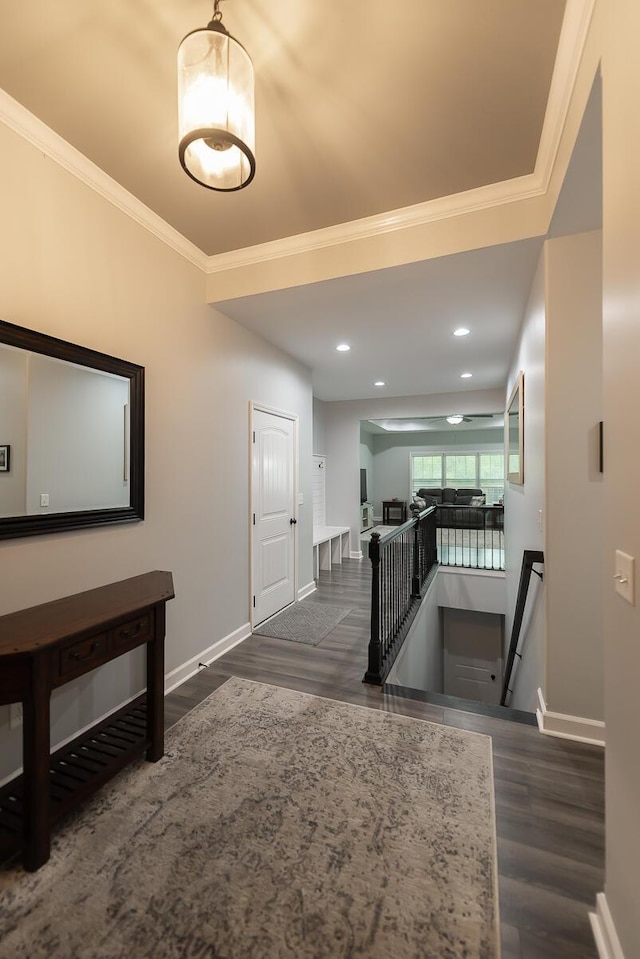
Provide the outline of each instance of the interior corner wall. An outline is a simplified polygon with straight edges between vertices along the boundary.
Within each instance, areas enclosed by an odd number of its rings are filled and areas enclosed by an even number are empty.
[[[640,60],[637,53],[640,34],[640,4],[635,0],[607,0],[603,66],[603,377],[605,440],[604,481],[604,517],[605,521],[604,588],[606,765],[606,900],[625,959],[640,956],[640,914],[637,891],[640,886],[640,788],[638,684],[640,673],[640,510],[628,502],[640,485],[640,440],[637,417],[640,401],[640,234]],[[636,557],[635,606],[628,603],[613,590],[614,556],[616,548]]]
[[[367,501],[373,505],[377,497],[376,488],[376,479],[374,465],[374,438],[372,434],[368,433],[361,429],[360,440],[360,468],[366,469],[367,473]],[[379,512],[376,513],[374,508],[374,514],[381,517],[382,511],[381,506]]]
[[[166,672],[171,672],[249,623],[249,404],[251,400],[299,416],[300,491],[305,498],[298,514],[298,585],[312,582],[312,396],[309,370],[205,304],[206,277],[200,270],[16,134],[0,124],[0,178],[4,186],[0,270],[3,319],[138,363],[146,369],[146,519],[141,523],[0,541],[0,613],[10,612],[158,568],[173,572],[176,596],[167,606]],[[53,693],[53,741],[69,736],[141,689],[144,659],[138,650]],[[8,707],[0,707],[0,780],[20,763],[20,731],[8,729]]]
[[[326,404],[314,397],[313,400],[313,440],[312,453],[318,455],[326,455],[326,428],[325,424],[326,410]]]
[[[517,347],[503,400],[505,406],[519,371],[524,372],[524,485],[505,482],[505,561],[506,595],[505,643],[510,641],[524,549],[540,550],[544,548],[542,527],[538,512],[544,508],[545,448],[545,270],[543,251],[540,258],[528,301]],[[510,683],[513,692],[509,705],[527,711],[534,711],[537,705],[536,690],[543,685],[545,652],[544,587],[532,576],[520,638],[520,649],[523,656]]]
[[[547,642],[544,694],[547,707],[554,712],[601,721],[604,717],[603,650],[603,475],[599,470],[599,422],[602,418],[602,234],[600,230],[549,240],[545,243],[546,273],[546,366],[545,389],[546,425],[545,563]]]

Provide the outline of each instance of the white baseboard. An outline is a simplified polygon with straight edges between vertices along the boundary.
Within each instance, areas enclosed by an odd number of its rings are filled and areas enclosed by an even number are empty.
[[[543,734],[561,738],[605,747],[605,722],[548,711],[542,690],[538,687],[537,694],[539,706],[536,710],[536,715],[539,728]]]
[[[199,671],[199,662],[208,665],[251,635],[251,627],[248,622],[172,671],[165,675],[164,684],[164,690],[166,695]],[[60,741],[56,741],[52,746],[52,751],[62,748],[75,739],[89,730],[95,725],[107,719],[111,714],[127,705],[147,690],[145,686],[135,693]],[[0,780],[0,788],[23,771],[21,766]]]
[[[362,560],[363,558],[363,554],[362,550],[358,550],[356,551],[350,551],[349,556],[350,559],[358,560]]]
[[[596,897],[596,913],[589,913],[593,933],[600,959],[625,959],[607,902],[605,894],[600,892]]]
[[[199,671],[198,663],[202,663],[207,666],[250,636],[252,631],[250,623],[246,623],[170,672],[165,677],[165,695],[186,681]]]
[[[313,593],[317,589],[316,585],[315,580],[313,580],[298,590],[297,598],[299,602]]]

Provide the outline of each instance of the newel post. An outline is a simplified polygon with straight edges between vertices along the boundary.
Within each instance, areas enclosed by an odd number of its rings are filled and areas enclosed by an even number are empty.
[[[421,592],[420,548],[421,520],[417,517],[413,529],[413,562],[412,585],[412,598],[420,598]]]
[[[380,583],[379,579],[380,569],[380,534],[373,531],[369,545],[369,556],[372,568],[371,613],[371,625],[368,655],[368,668],[363,681],[370,683],[381,683],[382,667],[382,649],[380,635]]]

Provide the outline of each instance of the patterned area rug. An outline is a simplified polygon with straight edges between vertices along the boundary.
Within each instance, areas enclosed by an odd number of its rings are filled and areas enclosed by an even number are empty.
[[[14,959],[297,959],[495,959],[498,955],[495,836],[490,739],[477,734],[240,679],[231,679],[178,723],[168,734],[166,756],[157,764],[140,763],[127,769],[55,833],[51,860],[33,875],[16,865],[0,873],[0,955]]]
[[[259,635],[289,640],[313,646],[317,645],[351,612],[351,608],[331,606],[303,600],[295,603],[269,621],[256,627],[253,632]]]

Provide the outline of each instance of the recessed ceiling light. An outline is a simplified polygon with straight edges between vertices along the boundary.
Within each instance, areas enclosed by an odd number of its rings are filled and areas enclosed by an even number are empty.
[[[453,331],[453,335],[459,337],[469,335],[470,331],[469,329],[462,327]]]
[[[379,380],[377,381],[375,381],[374,386],[378,387],[382,387],[386,385],[385,382],[386,381]]]
[[[350,350],[351,348],[348,344],[342,343],[344,344],[339,344],[336,348],[337,351],[341,352],[345,352]]]
[[[446,421],[452,425],[457,425],[462,422],[463,418],[462,414],[455,414],[446,417]]]
[[[470,378],[474,375],[470,372],[465,372],[460,375],[461,378]]]

